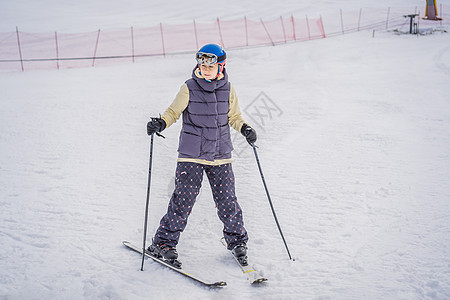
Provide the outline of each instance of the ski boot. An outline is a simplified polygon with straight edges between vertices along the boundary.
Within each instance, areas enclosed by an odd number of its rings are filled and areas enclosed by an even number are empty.
[[[236,245],[231,251],[233,255],[243,267],[248,265],[247,256],[247,248],[245,244],[238,244],[240,245]]]
[[[146,250],[153,256],[160,259],[174,267],[181,269],[181,267],[182,263],[178,260],[177,261],[178,255],[176,249],[171,247],[164,244],[160,245],[152,244]]]

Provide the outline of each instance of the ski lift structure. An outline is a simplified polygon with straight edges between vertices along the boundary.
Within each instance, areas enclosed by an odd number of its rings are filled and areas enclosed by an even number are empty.
[[[418,25],[416,21],[415,22],[415,17],[419,16],[419,14],[411,14],[409,15],[404,15],[405,18],[410,18],[410,34],[417,34],[418,32]]]
[[[441,20],[443,19],[438,17],[438,12],[436,2],[436,0],[426,0],[426,4],[425,17],[423,17],[424,20],[437,21],[443,21]],[[404,15],[405,18],[410,18],[410,29],[409,33],[412,34],[418,34],[418,23],[417,23],[415,18],[420,16],[418,15],[420,14],[411,14],[407,15]]]
[[[436,0],[429,0],[425,1],[427,2],[425,13],[425,17],[423,19],[425,20],[440,21],[443,19],[438,17],[438,13],[437,9]]]

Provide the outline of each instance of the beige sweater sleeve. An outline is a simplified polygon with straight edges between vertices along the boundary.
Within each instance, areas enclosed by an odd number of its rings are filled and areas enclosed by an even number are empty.
[[[240,109],[236,92],[232,84],[230,86],[230,99],[228,117],[230,126],[232,127],[239,132],[240,132],[241,128],[244,123],[246,123],[242,117]]]
[[[162,117],[166,123],[166,128],[170,127],[173,124],[178,120],[181,115],[188,105],[189,101],[189,90],[187,84],[183,84],[180,88],[178,93],[170,106],[166,110],[163,114]],[[228,117],[230,126],[239,132],[240,132],[242,126],[245,122],[242,117],[237,97],[236,92],[232,84],[230,86],[230,93],[229,106]]]
[[[178,93],[172,103],[166,110],[163,114],[162,118],[166,123],[166,128],[167,128],[176,122],[179,118],[188,105],[189,99],[189,90],[187,86],[187,84],[183,84],[180,88],[179,92]]]

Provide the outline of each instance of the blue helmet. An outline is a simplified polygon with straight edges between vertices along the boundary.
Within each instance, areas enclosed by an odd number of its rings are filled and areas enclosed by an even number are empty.
[[[219,45],[215,44],[207,44],[202,47],[199,50],[196,54],[196,59],[198,64],[200,65],[203,63],[210,65],[212,65],[218,63],[224,65],[226,60],[226,53],[223,48]]]

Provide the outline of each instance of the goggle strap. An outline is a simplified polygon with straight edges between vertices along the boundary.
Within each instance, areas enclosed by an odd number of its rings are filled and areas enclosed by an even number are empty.
[[[218,57],[218,62],[224,61],[226,58],[226,53],[224,54],[223,55]]]
[[[217,59],[217,63],[218,63],[225,60],[226,58],[226,53],[224,53],[224,54],[218,57],[216,55]],[[208,55],[208,53],[202,53],[202,55]],[[198,52],[197,54],[199,54]]]

